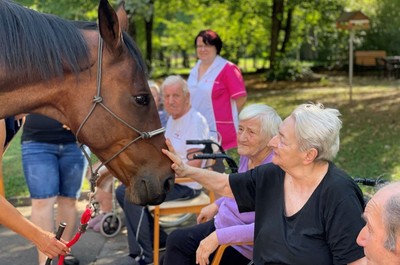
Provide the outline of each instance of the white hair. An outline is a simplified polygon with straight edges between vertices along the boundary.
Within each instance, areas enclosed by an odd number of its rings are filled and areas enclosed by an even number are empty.
[[[164,81],[161,86],[161,90],[163,91],[166,86],[168,86],[176,84],[180,84],[184,95],[185,95],[190,92],[189,91],[188,85],[186,81],[179,75],[169,75]]]
[[[329,108],[325,108],[322,104],[307,103],[309,104],[303,104],[299,106],[292,112],[291,117],[293,117],[295,121],[295,129],[300,151],[306,151],[312,148],[317,149],[318,154],[315,160],[319,160],[332,161],[339,150],[340,141],[339,134],[342,124],[341,120],[339,119],[340,113],[337,109]]]
[[[261,131],[269,140],[278,133],[280,124],[282,123],[282,119],[275,110],[271,107],[267,105],[263,104],[254,104],[246,106],[240,113],[239,116],[239,121],[252,119],[257,117],[260,123]]]
[[[391,195],[383,206],[383,212],[382,216],[384,225],[384,229],[386,230],[387,238],[384,243],[384,247],[388,250],[392,252],[396,252],[396,245],[398,238],[400,235],[400,182],[397,181],[386,185],[380,188],[383,189],[385,188],[390,189]]]

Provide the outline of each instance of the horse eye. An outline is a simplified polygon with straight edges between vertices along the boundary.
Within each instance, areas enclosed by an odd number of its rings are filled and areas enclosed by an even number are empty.
[[[137,104],[141,105],[145,106],[143,105],[148,105],[150,101],[149,95],[139,95],[134,97]]]

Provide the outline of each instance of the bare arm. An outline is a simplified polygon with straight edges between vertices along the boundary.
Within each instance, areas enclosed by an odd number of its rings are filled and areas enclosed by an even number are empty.
[[[236,102],[237,107],[238,111],[239,114],[242,109],[247,99],[247,96],[243,96],[243,97],[238,98],[235,100]]]
[[[170,158],[173,163],[171,167],[175,172],[178,177],[189,177],[203,185],[207,189],[211,190],[223,196],[233,197],[232,191],[229,184],[229,176],[226,174],[190,166],[182,162],[182,161],[176,153],[169,139],[167,139],[166,142],[169,150],[163,149],[162,152]]]
[[[58,241],[55,237],[55,235],[49,232],[43,230],[39,227],[35,225],[27,219],[3,197],[0,195],[0,223],[32,242],[48,257],[53,258],[59,255],[66,255],[70,250],[65,244],[65,242]]]
[[[52,233],[43,230],[39,227],[35,225],[27,219],[12,205],[2,196],[0,196],[0,223],[32,242],[48,257],[53,258],[59,255],[64,255],[71,250],[65,245],[65,242],[58,241]],[[0,176],[2,176],[2,170],[1,166],[3,153],[4,149],[5,135],[5,129],[4,120],[0,120]]]

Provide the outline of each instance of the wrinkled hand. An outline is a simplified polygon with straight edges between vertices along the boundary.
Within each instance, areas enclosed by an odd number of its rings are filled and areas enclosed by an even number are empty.
[[[67,242],[61,239],[61,241],[60,241],[56,239],[54,234],[51,233],[44,230],[40,238],[38,238],[36,245],[41,252],[42,252],[48,257],[52,259],[60,255],[65,255],[69,253],[70,253],[70,249],[66,245]]]
[[[206,222],[210,220],[217,214],[218,210],[218,206],[214,203],[212,203],[202,208],[199,214],[198,213],[197,222],[198,224]]]
[[[217,236],[215,231],[208,236],[200,242],[198,249],[196,251],[196,264],[202,265],[206,265],[210,263],[209,261],[209,257],[211,253],[212,253],[217,249],[218,245],[219,245]]]
[[[168,138],[166,141],[166,144],[168,148],[168,150],[164,149],[162,149],[162,152],[170,158],[170,159],[173,163],[170,167],[174,170],[177,177],[184,177],[186,173],[187,166],[176,153],[175,150],[172,145],[171,141]]]

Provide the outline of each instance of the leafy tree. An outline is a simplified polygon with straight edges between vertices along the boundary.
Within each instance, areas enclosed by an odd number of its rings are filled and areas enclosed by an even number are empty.
[[[98,0],[87,0],[83,1],[77,0],[45,0],[47,1],[39,0],[19,0],[15,1],[23,5],[28,7],[39,11],[45,13],[53,14],[67,19],[76,20],[93,20],[97,19],[97,14]]]
[[[399,32],[400,24],[400,19],[399,15],[400,11],[400,0],[379,0],[376,5],[376,9],[370,14],[371,24],[371,28],[365,32],[365,36],[360,36],[361,40],[360,39],[359,49],[372,50],[386,50],[389,55],[400,55],[400,36]]]
[[[336,30],[335,21],[346,6],[350,10],[365,9],[364,12],[371,17],[371,30],[358,32],[356,45],[361,49],[383,49],[394,55],[399,54],[399,36],[400,19],[397,15],[400,10],[400,0],[237,0],[233,1],[227,0],[126,0],[126,7],[130,16],[129,32],[145,55],[148,66],[154,66],[158,70],[163,68],[167,74],[171,67],[191,68],[195,60],[194,38],[200,30],[210,28],[218,32],[224,43],[221,55],[236,63],[243,58],[265,59],[264,67],[268,67],[267,58],[270,62],[271,78],[274,78],[274,70],[282,77],[300,69],[299,64],[291,61],[310,60],[328,66],[337,61],[346,61],[348,54],[348,31]],[[89,20],[96,20],[98,0],[16,0],[18,2],[42,12],[54,14],[70,19]],[[110,0],[114,7],[121,0]]]
[[[154,4],[155,0],[132,0],[127,2],[125,6],[128,11],[130,15],[129,27],[129,31],[130,35],[132,35],[136,42],[143,44],[140,46],[145,47],[145,57],[147,66],[150,71],[152,66],[153,48],[152,46],[153,40],[154,10]],[[144,31],[144,42],[139,40],[138,33],[143,31],[139,29],[138,30],[139,26],[143,26]]]

